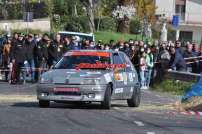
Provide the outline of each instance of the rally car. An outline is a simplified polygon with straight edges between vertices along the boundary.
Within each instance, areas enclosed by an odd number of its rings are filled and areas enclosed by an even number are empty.
[[[50,101],[62,103],[71,102],[76,102],[74,103],[83,102],[100,102],[103,108],[110,109],[111,105],[111,100],[127,100],[128,107],[139,107],[141,95],[140,90],[140,86],[137,73],[133,65],[130,60],[125,53],[121,52],[114,51],[88,50],[80,50],[78,51],[71,51],[66,53],[58,62],[52,69],[42,75],[38,84],[37,89],[37,98],[39,102],[39,107],[49,107]]]

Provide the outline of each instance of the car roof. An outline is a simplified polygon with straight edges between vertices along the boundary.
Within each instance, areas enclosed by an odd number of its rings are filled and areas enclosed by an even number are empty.
[[[112,53],[110,54],[116,53],[120,53],[124,54],[124,53],[120,51],[108,50],[90,50],[87,49],[83,50],[72,50],[65,53],[64,56],[67,56],[69,54],[67,53],[76,52],[99,52],[97,53],[101,52]]]
[[[114,53],[118,53],[116,52],[120,53],[118,51],[110,50],[90,50],[87,49],[83,50],[74,50],[68,51],[71,52],[103,52]],[[68,52],[67,52],[67,53],[68,53]]]
[[[64,31],[60,31],[57,33],[64,34],[69,34],[76,35],[89,36],[93,36],[93,33],[88,34],[86,33],[74,32]]]

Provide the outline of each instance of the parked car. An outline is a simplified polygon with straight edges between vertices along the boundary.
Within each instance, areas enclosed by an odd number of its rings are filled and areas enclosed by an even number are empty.
[[[77,51],[73,51],[67,52],[57,64],[50,70],[42,75],[37,87],[37,96],[39,103],[39,107],[49,107],[50,101],[66,103],[64,102],[100,102],[103,108],[110,109],[111,105],[111,100],[127,100],[128,106],[131,107],[138,107],[140,103],[140,99],[141,95],[140,90],[140,86],[137,73],[133,65],[130,60],[125,53],[121,52],[106,50],[108,51],[94,50],[81,50]]]
[[[86,40],[95,41],[95,38],[93,33],[88,34],[88,33],[73,32],[65,31],[59,31],[58,33],[60,34],[63,39],[65,36],[70,37],[79,37],[80,40],[83,41],[81,40]]]

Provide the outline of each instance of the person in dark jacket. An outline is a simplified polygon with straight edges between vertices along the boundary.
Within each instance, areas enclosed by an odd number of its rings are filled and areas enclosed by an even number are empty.
[[[12,50],[12,59],[14,70],[17,70],[13,72],[15,73],[14,75],[15,77],[13,82],[11,83],[21,83],[20,76],[21,73],[23,73],[22,68],[23,66],[24,68],[25,54],[25,49],[24,45],[23,34],[20,34],[18,40],[14,45],[13,43]]]
[[[51,41],[46,33],[45,35],[44,33],[42,40],[36,44],[34,56],[35,58],[35,67],[37,68],[36,71],[35,77],[35,81],[38,81],[41,74],[46,71],[47,67],[48,57],[48,48],[50,45],[50,41]]]
[[[129,57],[131,57],[132,54],[131,49],[128,42],[125,42],[124,45],[125,48],[124,49],[125,54]]]
[[[64,53],[65,53],[71,50],[70,45],[70,41],[71,43],[70,37],[69,39],[66,35],[66,37],[64,37],[64,43],[63,41],[64,47],[63,51],[64,50],[63,54]]]
[[[182,71],[186,71],[186,63],[182,55],[177,51],[176,50],[173,46],[171,49],[171,53],[173,57],[174,55],[173,59],[174,59],[172,63],[171,64],[170,68],[173,70]]]
[[[180,41],[176,41],[176,52],[177,52],[183,56],[184,55],[184,51],[182,47],[181,46],[181,42]]]
[[[193,51],[193,56],[196,57],[201,56],[200,47],[198,44],[194,43],[193,45],[193,49],[192,53]],[[193,73],[201,73],[200,68],[200,64],[201,64],[199,60],[195,60],[195,62],[192,67],[193,67]]]
[[[31,75],[31,81],[34,82],[35,76],[35,66],[34,57],[34,53],[36,45],[34,40],[33,39],[33,35],[31,34],[29,34],[27,40],[25,40],[25,45],[24,43],[25,51],[25,65],[27,72],[28,70],[27,75],[28,75],[30,71]]]
[[[48,56],[49,54],[48,59],[48,64],[49,68],[56,63],[57,63],[57,62],[62,56],[64,51],[64,47],[62,42],[60,34],[56,34],[56,38],[55,40],[51,42],[50,46],[48,48]]]
[[[187,47],[185,51],[184,52],[183,58],[184,57],[185,58],[189,58],[194,57],[194,55],[192,51],[193,47],[193,45],[192,44],[188,42],[187,45]],[[192,70],[193,67],[193,64],[188,64],[187,67],[187,72],[192,72],[193,68]]]

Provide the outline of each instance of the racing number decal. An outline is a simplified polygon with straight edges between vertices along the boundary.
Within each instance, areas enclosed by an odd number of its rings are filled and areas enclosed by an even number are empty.
[[[124,71],[123,76],[123,80],[125,85],[127,85],[127,79],[128,81],[127,75]]]

